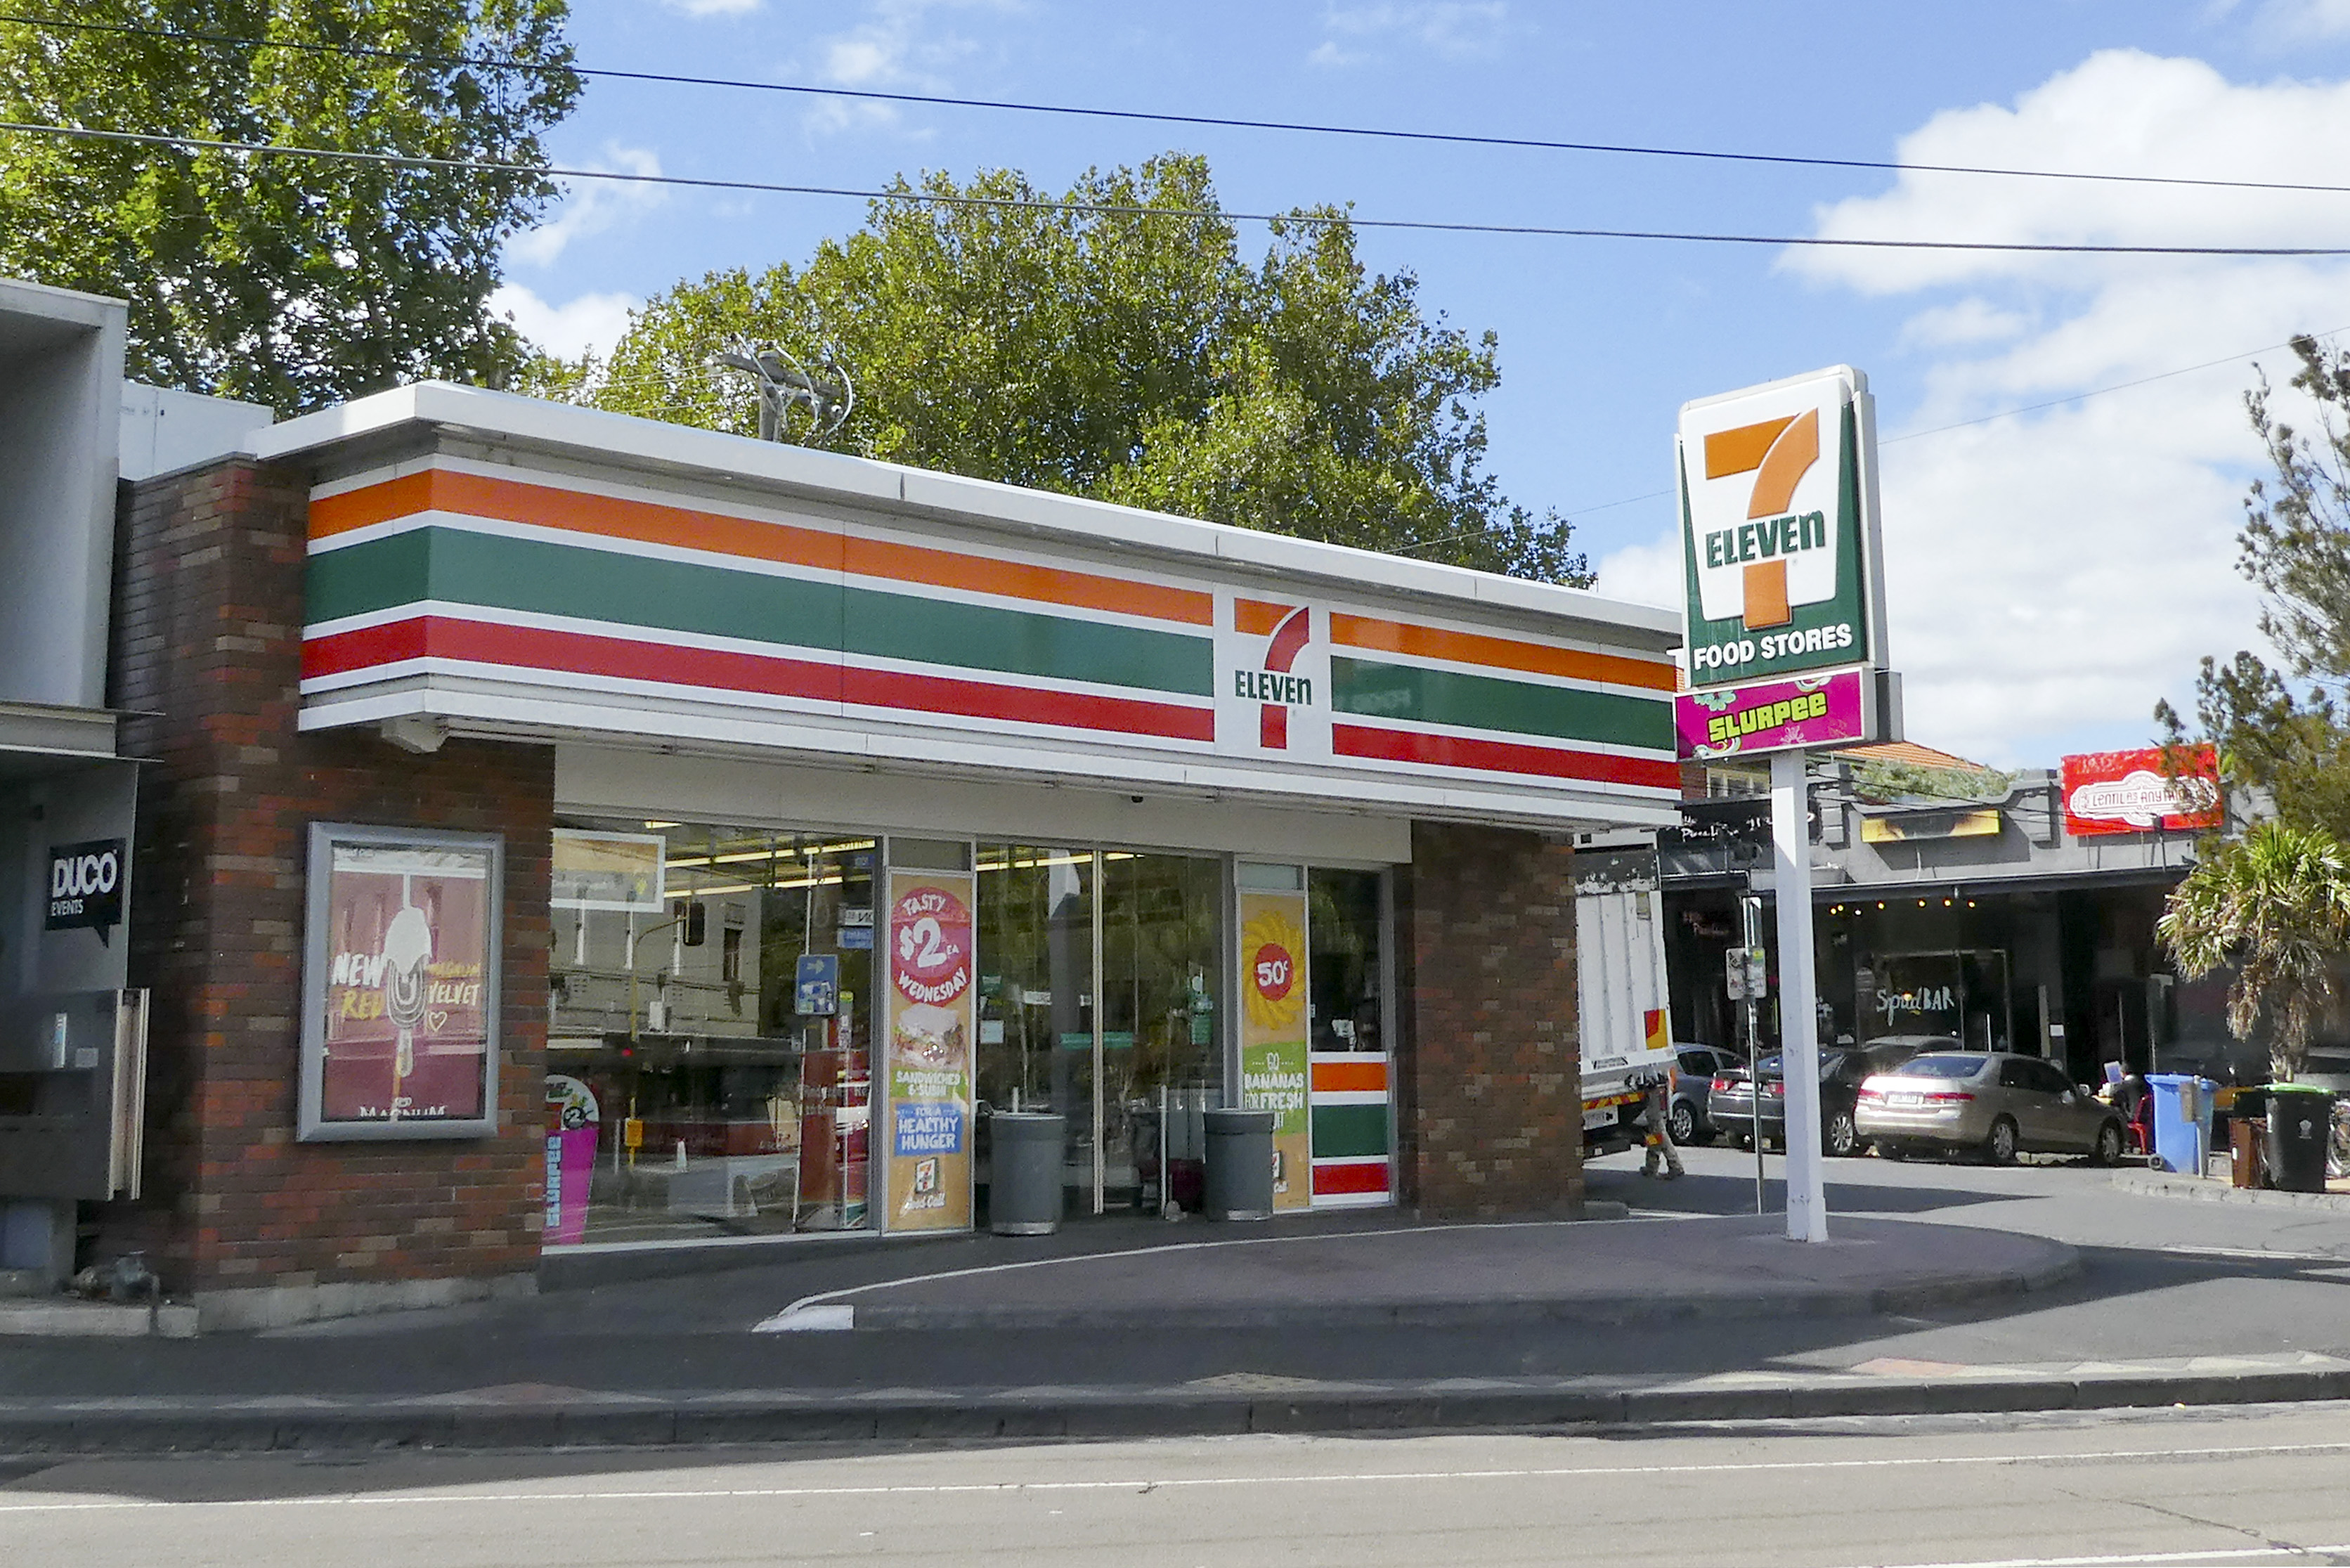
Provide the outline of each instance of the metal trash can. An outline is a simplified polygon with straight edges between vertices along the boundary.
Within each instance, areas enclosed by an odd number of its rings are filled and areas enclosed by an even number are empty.
[[[1205,1216],[1214,1220],[1268,1220],[1274,1213],[1274,1135],[1276,1113],[1271,1109],[1212,1108],[1205,1111]]]
[[[2259,1115],[2264,1097],[2260,1091],[2249,1090],[2238,1094],[2228,1125],[2230,1145],[2230,1186],[2240,1189],[2259,1189],[2266,1186],[2266,1167],[2264,1143],[2264,1125]]]
[[[998,1235],[1045,1235],[1056,1231],[1062,1216],[1066,1117],[1057,1114],[995,1110],[990,1115],[992,1157],[989,1200],[991,1230]]]
[[[2200,1177],[2205,1173],[2205,1159],[2210,1147],[2212,1096],[2218,1085],[2199,1076],[2180,1075],[2151,1075],[2147,1081],[2154,1096],[2153,1127],[2156,1163],[2164,1169]]]
[[[2332,1121],[2332,1096],[2328,1091],[2311,1085],[2276,1083],[2268,1086],[2268,1168],[2272,1187],[2283,1191],[2323,1193],[2325,1189],[2325,1158]]]

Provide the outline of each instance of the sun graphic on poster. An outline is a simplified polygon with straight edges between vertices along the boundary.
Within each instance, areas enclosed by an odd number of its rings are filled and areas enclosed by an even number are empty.
[[[1245,922],[1242,936],[1244,1004],[1249,1023],[1261,1032],[1284,1030],[1296,1024],[1302,1014],[1304,1001],[1302,965],[1303,934],[1295,921],[1278,910],[1268,910]]]

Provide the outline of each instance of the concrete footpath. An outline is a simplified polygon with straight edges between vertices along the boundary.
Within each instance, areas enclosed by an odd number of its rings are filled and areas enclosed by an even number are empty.
[[[583,1254],[564,1259],[539,1296],[181,1340],[0,1337],[0,1452],[931,1441],[1192,1433],[1490,1428],[2350,1399],[2350,1217],[2325,1207],[2179,1201],[2110,1172],[2039,1161],[2007,1168],[1856,1159],[1832,1164],[1830,1245],[1788,1243],[1777,1218],[1756,1218],[1752,1156],[1694,1148],[1686,1179],[1657,1184],[1607,1160],[1588,1169],[1595,1210],[1630,1218],[1434,1226],[1380,1210],[1314,1215],[1246,1227],[1115,1218],[1069,1225],[1055,1237],[721,1245],[696,1254]],[[1762,1196],[1776,1208],[1778,1160]]]

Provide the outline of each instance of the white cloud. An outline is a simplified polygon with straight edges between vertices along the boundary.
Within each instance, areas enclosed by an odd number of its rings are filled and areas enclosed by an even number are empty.
[[[1373,43],[1395,40],[1453,59],[1488,56],[1498,48],[1509,19],[1506,0],[1383,0],[1377,4],[1327,5],[1324,15],[1325,40],[1306,56],[1309,64],[1330,68],[1360,64],[1373,57]]]
[[[1898,343],[1906,349],[1946,348],[2002,341],[2013,338],[2032,326],[2032,317],[2021,311],[1998,307],[1979,297],[1970,296],[1950,305],[1931,307],[1911,317],[1904,325]]]
[[[660,203],[665,194],[663,187],[619,181],[584,180],[577,182],[553,219],[508,241],[507,257],[525,265],[543,267],[552,265],[574,240],[605,231]],[[658,176],[662,171],[658,156],[650,150],[627,148],[616,142],[607,142],[602,158],[591,161],[587,167],[641,176]]]
[[[1781,265],[1822,285],[1917,301],[1899,342],[1916,368],[1877,367],[1877,391],[1919,431],[2156,376],[2164,379],[2055,408],[1908,441],[1886,429],[1882,470],[1891,657],[1906,673],[1909,733],[1920,741],[1998,763],[2046,763],[2059,752],[2147,737],[2157,698],[2189,698],[2196,659],[2258,645],[2252,589],[2233,571],[2243,489],[2262,462],[2241,401],[2255,370],[2245,359],[2176,377],[2165,373],[2281,342],[2293,332],[2350,327],[2350,264],[2332,259],[2189,258],[1801,250]],[[2350,82],[2233,84],[2203,62],[2113,50],[2094,56],[2013,101],[1941,112],[1899,143],[1903,161],[2350,184]],[[1819,213],[1817,233],[1841,236],[1993,239],[2040,244],[2350,245],[2350,202],[2302,194],[1907,172],[1881,194],[1838,202]],[[1621,592],[1660,574],[1637,550],[1607,558]],[[2280,383],[2291,356],[2264,357]]]
[[[625,332],[630,315],[642,302],[624,293],[581,295],[560,306],[552,305],[525,286],[507,283],[493,293],[489,302],[493,311],[512,320],[523,336],[540,348],[563,358],[576,358],[590,349],[608,354]]]
[[[2337,37],[2350,33],[2350,0],[2267,0],[2253,16],[2254,29],[2281,43]]]
[[[854,26],[814,40],[815,73],[825,81],[842,88],[939,93],[951,86],[950,70],[979,51],[977,44],[941,25],[938,13],[977,9],[1014,14],[1025,8],[1020,0],[870,0],[868,19]],[[831,135],[861,130],[929,136],[903,131],[903,117],[898,106],[852,99],[827,99],[813,104],[803,117],[803,125],[811,135]]]
[[[661,0],[668,8],[695,17],[743,16],[756,12],[764,7],[764,0]]]

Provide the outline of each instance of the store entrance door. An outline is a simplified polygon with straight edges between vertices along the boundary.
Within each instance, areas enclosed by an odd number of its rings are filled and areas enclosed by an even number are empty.
[[[978,862],[982,982],[978,1093],[988,1106],[1055,1112],[1066,1119],[1063,1166],[1066,1217],[1157,1211],[1169,1201],[1196,1206],[1201,1197],[1201,1111],[1222,1102],[1218,1020],[1221,864],[1208,857],[1012,845],[983,846]]]

